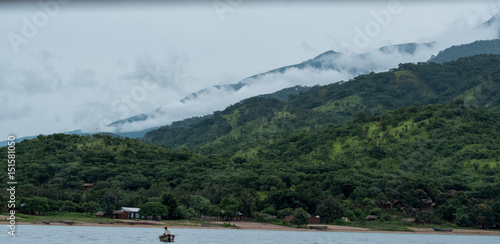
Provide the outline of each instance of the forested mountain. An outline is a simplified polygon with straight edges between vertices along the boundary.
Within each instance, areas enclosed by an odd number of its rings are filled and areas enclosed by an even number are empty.
[[[172,218],[186,218],[200,214],[234,216],[239,212],[251,217],[256,212],[281,216],[293,209],[304,209],[311,214],[320,215],[323,222],[331,223],[344,216],[361,222],[369,214],[379,215],[384,220],[399,220],[404,217],[414,217],[418,223],[438,223],[449,222],[462,226],[476,226],[491,228],[500,226],[500,115],[499,108],[500,56],[480,55],[441,64],[432,63],[404,64],[391,71],[361,76],[346,82],[316,87],[286,100],[258,97],[234,105],[207,118],[190,120],[181,126],[165,127],[148,135],[147,142],[193,148],[183,150],[149,144],[135,139],[123,139],[106,135],[83,136],[56,134],[16,143],[16,195],[22,213],[102,210],[109,213],[124,206],[143,207],[148,203],[166,206],[161,216]],[[0,196],[0,206],[9,200],[5,190]],[[81,190],[82,183],[95,183],[90,190]],[[0,167],[0,174],[7,175],[7,167]],[[2,147],[0,151],[5,155],[8,148]]]
[[[482,55],[442,64],[431,63],[403,64],[393,70],[376,74],[373,73],[357,77],[351,81],[313,87],[308,91],[292,97],[285,101],[255,97],[229,107],[223,111],[215,112],[212,117],[200,121],[196,124],[181,128],[168,126],[147,133],[144,140],[150,143],[178,148],[187,147],[199,147],[214,150],[229,142],[233,146],[252,142],[276,133],[284,133],[294,130],[306,131],[317,128],[321,128],[332,123],[341,123],[351,120],[361,112],[371,115],[380,114],[402,107],[407,107],[415,103],[428,104],[450,103],[455,99],[463,99],[466,104],[479,108],[496,109],[500,104],[499,86],[500,60],[499,56],[487,55]]]
[[[251,217],[255,211],[271,214],[283,213],[292,209],[302,208],[312,214],[319,214],[324,222],[331,222],[345,215],[353,220],[361,220],[369,214],[376,214],[387,220],[414,216],[420,223],[449,221],[462,226],[494,227],[500,223],[500,165],[500,144],[500,113],[466,106],[460,99],[448,105],[414,105],[380,115],[368,116],[361,114],[350,123],[331,125],[321,129],[304,132],[294,131],[270,138],[249,149],[256,152],[251,155],[240,155],[229,158],[220,155],[234,148],[221,148],[221,153],[203,155],[187,151],[179,151],[151,145],[132,139],[122,139],[105,135],[83,136],[58,134],[39,137],[16,144],[16,174],[18,203],[26,203],[19,208],[20,212],[89,211],[88,206],[110,213],[123,206],[142,206],[149,202],[159,202],[169,207],[165,216],[171,218],[186,218],[197,214],[218,215],[234,216],[237,211]],[[80,190],[83,183],[95,183],[94,187],[86,191]],[[5,192],[0,195],[0,201],[4,206],[8,198]],[[448,191],[457,191],[453,198],[447,198]],[[0,173],[6,174],[6,168],[1,168]],[[404,206],[406,213],[399,211]],[[0,150],[6,154],[6,147]]]

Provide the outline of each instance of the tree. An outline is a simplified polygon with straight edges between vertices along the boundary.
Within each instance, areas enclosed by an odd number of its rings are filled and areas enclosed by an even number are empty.
[[[484,229],[488,229],[494,226],[495,222],[495,214],[497,214],[492,211],[491,207],[484,203],[474,205],[472,211],[473,217],[475,217],[474,220],[475,225],[480,226]]]
[[[435,212],[440,218],[446,221],[453,222],[455,219],[455,214],[458,208],[461,207],[459,201],[456,199],[452,199],[442,204],[438,207],[437,208]]]
[[[8,200],[7,196],[2,194],[1,196],[0,194],[0,206],[6,206],[8,202]]]
[[[82,210],[90,215],[92,215],[97,211],[100,206],[97,202],[93,201],[89,201],[91,202],[86,202],[81,205]]]
[[[54,211],[60,211],[60,210],[62,206],[63,201],[58,201],[50,199],[48,199],[49,209],[49,211],[53,212]]]
[[[177,211],[178,205],[177,201],[175,197],[172,193],[168,192],[164,192],[161,196],[161,203],[167,207],[169,211],[168,218],[171,219],[178,217],[177,216]]]
[[[192,195],[190,199],[190,206],[196,213],[197,211],[198,216],[205,215],[208,213],[210,206],[211,205],[210,200],[199,195]]]
[[[287,208],[277,211],[278,217],[281,218],[285,218],[286,216],[293,215],[293,211],[295,211],[291,208]]]
[[[343,216],[344,212],[344,208],[341,202],[332,196],[329,196],[321,202],[318,206],[316,213],[320,216],[321,216],[321,221],[326,223],[330,223],[337,219],[339,219]]]
[[[500,196],[497,196],[495,200],[493,202],[491,206],[492,209],[495,214],[494,213],[495,224],[498,228],[500,225]]]
[[[275,209],[295,208],[303,207],[301,208],[307,208],[306,204],[307,200],[300,193],[293,191],[289,189],[285,189],[277,192],[272,195],[269,200],[269,201],[274,205]]]
[[[364,111],[360,111],[362,112],[359,112],[354,122],[359,123],[365,123],[369,121],[368,116]]]
[[[151,216],[155,217],[162,216],[167,216],[168,214],[168,208],[159,202],[150,202],[143,204],[140,208],[139,214],[145,216]]]
[[[226,197],[222,199],[220,204],[219,205],[220,209],[224,212],[223,213],[222,215],[225,217],[234,217],[239,210],[240,203],[239,202],[237,199],[230,197]]]
[[[302,225],[307,225],[309,222],[309,214],[302,208],[297,208],[293,213],[293,218],[291,221],[292,224],[297,225],[297,227],[301,226]]]
[[[30,198],[27,198],[21,199],[20,209],[20,212],[25,213],[32,214],[37,213],[41,214],[49,210],[50,207],[48,203],[48,199],[44,197],[34,197]]]
[[[245,191],[246,192],[243,192],[240,198],[241,200],[241,211],[246,215],[244,216],[248,217],[252,216],[256,206],[256,200],[254,196],[250,193]]]
[[[61,210],[64,212],[76,212],[78,209],[78,205],[70,201],[64,201],[62,205]]]

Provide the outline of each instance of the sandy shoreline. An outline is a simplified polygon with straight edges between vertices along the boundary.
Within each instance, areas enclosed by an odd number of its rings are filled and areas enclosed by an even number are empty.
[[[436,232],[429,228],[408,227],[411,231],[406,232],[394,231],[381,231],[364,228],[346,226],[332,225],[312,225],[315,226],[326,226],[328,229],[322,230],[289,227],[264,223],[250,222],[230,222],[237,227],[226,228],[224,227],[211,226],[207,227],[199,225],[181,225],[169,224],[169,227],[173,229],[230,229],[253,230],[280,231],[302,231],[345,232],[374,233],[390,233],[413,234],[430,234],[453,235],[475,235],[496,236],[500,236],[500,231],[479,230],[481,229],[473,230],[455,229],[451,232]],[[162,229],[166,222],[150,221],[139,221],[123,220],[123,223],[106,224],[92,223],[76,221],[71,226],[84,226],[107,227],[123,227],[146,228],[157,228]],[[16,225],[41,225],[64,226],[68,226],[67,224],[61,223],[55,223],[45,224],[40,221],[35,221],[33,222],[17,222]],[[5,216],[0,216],[0,224],[8,224],[7,222],[3,221]],[[220,225],[223,223],[215,221],[210,223],[214,225]]]

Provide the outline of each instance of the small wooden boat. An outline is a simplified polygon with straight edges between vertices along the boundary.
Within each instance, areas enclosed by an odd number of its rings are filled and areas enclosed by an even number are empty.
[[[450,232],[454,230],[452,229],[438,228],[431,228],[435,231]]]
[[[162,234],[164,235],[160,235],[159,238],[161,242],[174,242],[175,235],[167,234]]]

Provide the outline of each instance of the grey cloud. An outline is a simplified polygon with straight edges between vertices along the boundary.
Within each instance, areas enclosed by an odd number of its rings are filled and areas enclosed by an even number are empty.
[[[14,120],[23,118],[25,117],[29,117],[29,114],[33,112],[33,108],[29,106],[25,105],[21,105],[21,106],[14,103],[7,103],[3,102],[1,103],[0,103],[2,107],[3,108],[1,113],[0,114],[0,121],[6,120],[10,120],[14,119]]]
[[[304,50],[308,52],[319,52],[314,48],[309,44],[310,43],[304,41],[304,43],[303,41],[300,47]]]
[[[37,94],[46,93],[57,90],[60,90],[62,85],[62,80],[59,74],[55,69],[53,63],[55,57],[50,55],[47,51],[43,51],[31,55],[32,59],[32,63],[27,63],[23,66],[18,66],[5,62],[0,65],[0,73],[2,76],[1,82],[4,87],[8,87],[12,91],[25,94]]]
[[[80,88],[93,86],[97,86],[98,82],[96,78],[96,74],[94,70],[88,69],[82,69],[78,68],[73,71],[71,85],[76,88]]]
[[[180,93],[185,93],[184,89],[185,89],[184,83],[185,83],[184,77],[186,73],[186,67],[188,60],[187,55],[180,53],[172,52],[166,56],[165,60],[159,61],[152,60],[147,54],[133,60],[133,70],[118,77],[121,79],[134,82],[138,84],[145,81],[150,82],[153,84],[157,84],[164,89],[169,89]],[[119,62],[123,64],[123,61]]]

